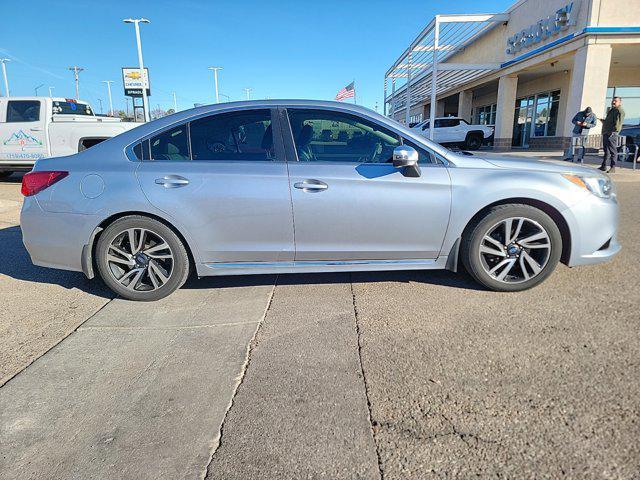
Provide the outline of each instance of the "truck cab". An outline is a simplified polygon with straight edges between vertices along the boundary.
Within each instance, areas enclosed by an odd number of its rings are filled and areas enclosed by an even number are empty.
[[[121,122],[119,118],[96,116],[88,103],[72,99],[43,97],[0,97],[0,177],[6,177],[14,171],[29,171],[37,159],[69,155],[77,153],[138,125],[134,123]]]

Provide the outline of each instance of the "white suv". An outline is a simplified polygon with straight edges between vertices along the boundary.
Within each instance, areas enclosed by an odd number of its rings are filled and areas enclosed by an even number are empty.
[[[468,150],[478,150],[484,142],[492,136],[494,131],[492,127],[484,125],[471,125],[465,120],[458,117],[443,117],[435,119],[434,137],[433,140],[440,144],[453,144],[461,146]],[[412,126],[412,130],[419,134],[428,138],[429,136],[429,119]]]

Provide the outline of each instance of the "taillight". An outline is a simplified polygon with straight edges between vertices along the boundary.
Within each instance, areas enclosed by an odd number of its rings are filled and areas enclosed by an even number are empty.
[[[68,176],[69,172],[65,171],[37,171],[33,172],[29,172],[23,176],[21,192],[24,196],[31,196],[36,194],[47,188],[62,179]]]

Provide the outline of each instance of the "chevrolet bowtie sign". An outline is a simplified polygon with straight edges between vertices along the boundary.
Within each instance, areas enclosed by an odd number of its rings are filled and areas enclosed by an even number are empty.
[[[139,97],[142,96],[142,88],[144,84],[146,87],[148,97],[151,95],[148,69],[145,66],[144,73],[144,79],[140,72],[139,68],[122,68],[124,91],[125,96]]]
[[[531,46],[542,42],[548,38],[554,36],[576,24],[576,20],[579,12],[579,0],[574,1],[559,9],[554,14],[540,20],[536,23],[508,38],[506,54],[515,54]]]

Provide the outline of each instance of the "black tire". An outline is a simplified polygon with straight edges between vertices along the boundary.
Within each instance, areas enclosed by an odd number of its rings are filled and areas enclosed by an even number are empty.
[[[166,297],[184,284],[189,274],[189,259],[187,251],[183,243],[173,230],[166,225],[154,219],[139,215],[132,215],[117,219],[106,228],[100,236],[95,251],[95,258],[97,267],[101,277],[107,286],[117,294],[126,299],[138,301],[154,301]],[[113,271],[113,263],[109,264],[107,260],[107,252],[112,242],[129,229],[145,229],[154,238],[159,238],[168,244],[169,252],[172,256],[171,270],[165,282],[154,290],[147,291],[133,290],[117,281],[116,275]]]
[[[0,179],[5,179],[9,177],[13,174],[13,171],[0,171]]]
[[[465,229],[462,239],[460,256],[464,266],[469,273],[477,282],[494,291],[512,292],[525,290],[533,287],[544,281],[556,268],[562,253],[562,237],[556,223],[544,212],[537,208],[522,204],[507,204],[493,207],[487,214],[477,219]],[[546,255],[546,261],[538,273],[527,280],[525,276],[531,272],[521,275],[525,280],[514,283],[510,283],[496,279],[487,270],[486,258],[479,251],[486,234],[496,225],[513,217],[523,218],[532,221],[531,226],[536,223],[545,230],[549,240],[550,250]],[[518,257],[514,265],[514,276],[522,272]],[[530,253],[531,249],[521,248]],[[496,256],[497,263],[501,258]]]
[[[479,150],[482,145],[483,140],[483,136],[478,133],[469,133],[466,138],[464,146],[466,150]]]

